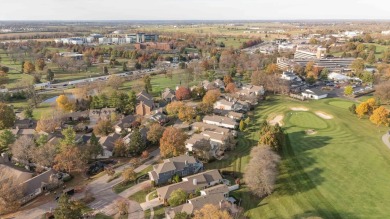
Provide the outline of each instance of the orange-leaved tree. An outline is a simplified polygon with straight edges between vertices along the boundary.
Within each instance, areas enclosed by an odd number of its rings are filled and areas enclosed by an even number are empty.
[[[161,139],[160,140],[160,153],[162,157],[170,157],[177,156],[185,153],[185,142],[187,138],[187,135],[180,130],[173,127],[169,127],[167,128],[166,128]]]

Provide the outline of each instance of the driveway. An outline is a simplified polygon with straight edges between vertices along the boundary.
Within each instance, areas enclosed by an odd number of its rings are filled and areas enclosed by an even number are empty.
[[[154,208],[163,204],[158,198],[155,198],[153,199],[140,204],[140,207],[144,210],[145,210],[149,209]]]
[[[107,182],[110,176],[104,175],[89,183],[86,187],[85,191],[89,190],[95,198],[95,200],[87,205],[97,211],[95,212],[101,212],[110,215],[116,214],[117,210],[116,211],[115,203],[117,200],[125,198],[126,200],[131,195],[141,190],[146,184],[150,185],[150,181],[146,181],[142,183],[136,185],[126,190],[119,194],[114,193],[112,189],[115,185],[119,184],[123,180],[120,178]],[[15,219],[23,219],[27,218],[32,219],[40,219],[44,213],[55,209],[58,202],[52,201],[35,208],[18,212],[13,215]],[[132,201],[128,200],[129,206],[129,218],[136,219],[140,218],[144,218],[144,213],[139,203]],[[153,163],[157,161],[160,157],[160,150],[158,149],[149,154],[154,157],[135,169],[137,173],[147,168]],[[126,164],[115,169],[116,172],[119,172],[126,168],[131,166],[131,164]],[[85,195],[82,193],[76,194],[73,198],[77,199],[81,198]]]

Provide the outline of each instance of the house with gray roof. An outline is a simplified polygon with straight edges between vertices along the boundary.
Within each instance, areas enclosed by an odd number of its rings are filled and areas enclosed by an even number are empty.
[[[172,192],[178,189],[180,189],[184,190],[187,194],[194,193],[198,189],[204,189],[208,187],[213,186],[224,181],[221,175],[218,170],[214,169],[210,170],[193,175],[185,177],[182,178],[182,182],[177,183],[158,188],[157,189],[157,194],[160,201],[166,203]]]
[[[197,173],[203,170],[203,163],[199,161],[192,156],[186,155],[181,155],[173,158],[165,159],[163,163],[155,165],[153,165],[153,170],[148,173],[150,180],[154,181],[155,185],[159,185],[167,183],[171,180],[174,175],[178,175],[182,177]]]
[[[203,118],[203,122],[207,124],[215,125],[226,128],[231,129],[236,129],[238,125],[238,124],[235,120],[228,117],[221,116],[215,115],[208,115]]]
[[[175,91],[169,88],[165,88],[165,89],[162,94],[162,99],[168,102],[176,101],[176,96]]]
[[[98,158],[108,158],[113,156],[113,152],[115,144],[115,141],[119,139],[121,137],[120,135],[116,133],[113,133],[107,136],[102,137],[99,139],[99,143],[102,145],[103,149],[103,155],[99,155]]]
[[[215,205],[220,207],[222,203],[228,201],[229,193],[229,189],[227,185],[223,184],[220,184],[215,186],[201,190],[200,192],[200,196],[190,199],[184,204],[175,207],[171,207],[166,209],[165,214],[167,219],[174,219],[177,213],[185,213],[188,215],[193,215],[193,214],[196,210],[200,210],[204,205],[209,204]]]

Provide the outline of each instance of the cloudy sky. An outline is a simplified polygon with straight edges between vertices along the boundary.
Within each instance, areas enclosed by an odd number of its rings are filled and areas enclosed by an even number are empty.
[[[293,19],[390,19],[390,0],[1,0],[0,5],[1,11],[0,16],[0,20],[259,20],[276,19],[280,20]]]

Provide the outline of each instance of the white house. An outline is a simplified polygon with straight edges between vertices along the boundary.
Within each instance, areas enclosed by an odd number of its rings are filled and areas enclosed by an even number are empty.
[[[306,99],[314,99],[316,100],[326,98],[328,94],[320,90],[316,89],[306,89],[303,93],[302,91],[302,96]]]
[[[284,71],[281,76],[281,79],[289,81],[295,81],[299,82],[302,81],[301,78],[297,76],[294,72]]]
[[[236,121],[233,119],[226,117],[214,115],[210,116],[208,115],[203,118],[203,122],[207,124],[217,125],[218,126],[231,129],[235,129],[237,126],[238,125]]]
[[[229,111],[234,109],[234,107],[235,103],[233,102],[228,101],[224,99],[220,99],[222,100],[218,100],[215,104],[214,102],[214,109],[229,110]]]

